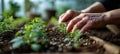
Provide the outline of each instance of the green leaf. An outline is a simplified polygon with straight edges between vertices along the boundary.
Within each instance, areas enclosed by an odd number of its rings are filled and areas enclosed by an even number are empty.
[[[38,44],[32,44],[31,46],[32,50],[36,51],[40,51],[39,50],[41,46]]]
[[[64,41],[64,42],[68,42],[70,39],[69,38],[65,38]]]
[[[78,48],[79,44],[78,43],[74,43],[73,46],[77,48]]]
[[[61,31],[60,32],[66,33],[66,27],[65,23],[61,23],[58,27],[57,29]]]
[[[25,29],[28,31],[30,31],[32,29],[31,25],[25,25]]]
[[[18,37],[14,39],[10,42],[14,43],[12,45],[13,50],[14,49],[19,48],[21,45],[25,43],[22,39],[21,37]]]
[[[18,37],[17,37],[10,41],[12,43],[22,40],[22,37],[20,36]]]
[[[12,16],[10,17],[9,18],[9,22],[13,22],[14,18],[13,20],[13,16]]]
[[[15,36],[19,36],[23,31],[21,30],[19,31],[15,34]]]
[[[50,21],[50,22],[56,26],[58,26],[58,22],[56,18],[54,17],[52,17]]]
[[[46,43],[46,39],[42,39],[41,41],[40,39],[41,44],[45,44]]]

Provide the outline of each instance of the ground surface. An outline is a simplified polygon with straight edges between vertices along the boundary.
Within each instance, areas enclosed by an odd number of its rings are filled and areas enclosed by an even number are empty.
[[[73,44],[72,43],[72,41],[66,42],[62,41],[65,39],[66,34],[63,33],[56,30],[55,27],[50,27],[46,29],[47,34],[50,38],[50,42],[49,40],[48,44],[42,46],[42,50],[41,48],[40,52],[93,52],[99,54],[97,53],[102,54],[103,54],[105,50],[104,49],[104,48],[96,44],[95,41],[92,40],[88,38],[89,39],[85,39],[88,41],[84,43],[77,48],[74,48],[72,44],[71,46],[69,43]],[[103,29],[101,29],[89,30],[86,36],[92,36],[90,35],[95,36],[96,36],[107,41],[115,44],[120,46],[120,42],[119,44],[120,40],[120,36],[119,35],[115,35],[107,29],[105,28]],[[14,30],[11,32],[6,32],[0,36],[0,54],[1,52],[3,53],[7,53],[5,52],[9,53],[13,52],[8,50],[10,50],[9,47],[10,47],[9,42],[12,38],[13,40],[13,36],[16,34],[14,33],[18,30]],[[26,47],[22,47],[14,51],[19,52],[31,52],[32,50],[31,51],[29,46],[24,46]]]

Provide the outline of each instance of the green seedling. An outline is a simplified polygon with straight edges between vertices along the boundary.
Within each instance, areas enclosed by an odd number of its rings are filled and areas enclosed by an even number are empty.
[[[3,18],[3,21],[0,22],[0,32],[1,34],[5,32],[6,31],[12,30],[17,27],[27,22],[28,22],[29,19],[27,18],[25,18],[13,19],[13,17],[8,17],[10,18]]]
[[[66,38],[63,40],[65,41],[67,37],[67,40],[72,39],[74,44],[72,45],[75,47],[77,47],[82,44],[84,40],[79,38],[81,37],[79,36],[82,36],[84,34],[78,30],[76,30],[76,31],[72,33],[68,33]]]
[[[42,29],[47,27],[47,25],[43,20],[39,18],[36,18],[34,19],[30,22],[25,25],[24,28],[16,33],[16,38],[12,39],[15,40],[19,38],[17,37],[21,37],[23,38],[19,40],[19,41],[12,41],[13,45],[12,43],[13,48],[18,48],[23,45],[30,45],[32,50],[37,51],[39,51],[41,45],[44,45],[48,40],[48,38],[44,30]],[[18,42],[21,41],[22,41],[24,42],[19,44],[19,46],[15,46],[16,44],[16,42],[20,43]],[[38,43],[39,43],[39,44],[38,45]]]
[[[51,23],[56,26],[60,25],[58,24],[58,20],[54,17],[53,16],[50,20],[50,24]]]
[[[66,33],[66,27],[65,23],[61,23],[57,28],[60,32]]]

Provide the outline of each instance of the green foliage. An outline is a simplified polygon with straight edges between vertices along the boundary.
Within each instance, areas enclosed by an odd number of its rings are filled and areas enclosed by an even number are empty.
[[[9,3],[10,7],[10,10],[13,10],[13,12],[19,11],[20,9],[20,5],[19,7],[18,3],[16,3],[11,0]]]
[[[10,18],[4,18],[3,21],[0,22],[0,34],[4,33],[3,32],[12,30],[16,28],[16,27],[21,25],[27,22],[28,22],[29,19],[27,18],[25,18],[13,19],[13,17],[8,17]]]
[[[66,33],[66,27],[65,23],[62,23],[58,25],[57,30],[59,30],[61,32]]]
[[[25,45],[23,46],[27,45],[31,46],[31,49],[35,51],[39,51],[41,48],[41,46],[46,44],[46,42],[47,44],[49,40],[50,41],[48,36],[47,35],[45,30],[44,29],[48,28],[47,23],[43,21],[43,20],[39,18],[36,18],[34,19],[30,22],[24,25],[24,28],[17,32],[16,34],[16,38],[15,38],[10,42],[14,43],[12,45],[13,49],[18,48],[20,48],[18,47]],[[66,33],[66,28],[65,23],[61,23],[63,24],[60,24],[57,28],[58,31],[62,32],[67,35],[65,39],[64,38],[63,42],[67,42],[68,44],[67,45],[69,46],[73,45],[74,47],[78,47],[80,45],[84,42],[84,39],[80,39],[81,35],[82,35],[84,34],[78,31],[80,30],[77,30],[73,33]],[[57,21],[53,19],[52,19],[53,22]],[[70,41],[72,42],[69,42]]]
[[[6,18],[2,20],[4,21],[0,22],[0,33],[6,30],[9,30],[11,27],[10,23],[11,25],[13,21],[13,17],[11,17],[7,19]]]
[[[60,30],[58,31],[65,33],[63,34],[67,34],[66,38],[62,41],[67,42],[68,42],[72,39],[74,43],[73,45],[74,47],[78,47],[79,45],[83,43],[84,40],[79,38],[81,37],[79,36],[82,36],[84,34],[78,30],[77,30],[73,33],[67,33],[66,31],[66,27],[65,23],[60,23],[62,24],[55,23],[58,21],[54,18],[53,17],[50,21],[51,23],[57,26],[57,30]],[[71,43],[67,44],[70,45],[70,44]]]
[[[52,17],[50,21],[50,23],[51,23],[56,26],[57,26],[57,30],[59,30],[61,32],[66,33],[66,27],[65,23],[58,24],[58,22],[56,18],[54,17]]]
[[[50,20],[50,24],[51,23],[56,26],[58,26],[58,22],[56,18],[54,17],[53,16]]]
[[[78,30],[76,30],[76,31],[72,33],[68,33],[66,38],[63,40],[66,41],[67,40],[68,41],[72,38],[74,44],[73,45],[74,47],[78,47],[80,45],[84,42],[84,39],[80,39],[80,35],[81,36],[84,34]]]
[[[22,37],[17,37],[17,38],[11,41],[11,42],[15,42],[14,43],[12,46],[13,48],[17,48],[21,46],[23,43],[24,45],[24,40],[23,42]]]
[[[15,13],[19,11],[20,9],[20,5],[19,7],[18,3],[14,2],[11,0],[9,2],[10,9],[9,10],[5,10],[3,14],[3,17],[6,18],[10,17],[11,16],[15,16]]]
[[[47,27],[47,25],[43,20],[39,18],[36,18],[34,19],[30,22],[25,25],[24,28],[16,33],[16,38],[12,40],[14,40],[18,37],[22,37],[22,39],[19,39],[25,43],[19,44],[21,45],[17,47],[19,47],[24,44],[31,45],[31,47],[34,51],[38,51],[40,48],[40,47],[43,43],[43,46],[48,40],[48,38],[44,30],[43,29]],[[15,43],[19,41],[13,41],[12,44],[13,42],[13,47],[14,49],[14,44],[17,44]],[[37,44],[40,43],[41,45],[39,45]]]

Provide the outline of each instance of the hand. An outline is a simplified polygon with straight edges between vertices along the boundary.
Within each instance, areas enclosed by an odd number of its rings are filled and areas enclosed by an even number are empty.
[[[70,21],[67,26],[67,32],[73,31],[71,32],[73,32],[77,29],[81,29],[81,33],[82,31],[83,33],[90,29],[94,28],[98,28],[102,27],[106,25],[106,23],[104,19],[105,18],[105,14],[99,13],[82,13],[72,19]]]
[[[63,22],[67,22],[76,16],[77,16],[81,13],[76,11],[71,10],[67,10],[69,11],[66,11],[66,13],[63,13],[59,18],[59,23]]]

